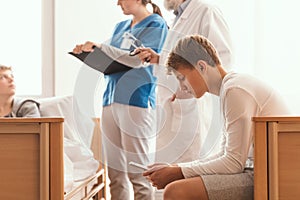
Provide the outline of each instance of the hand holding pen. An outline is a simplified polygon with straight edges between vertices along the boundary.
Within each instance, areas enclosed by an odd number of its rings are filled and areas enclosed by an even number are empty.
[[[147,62],[153,64],[158,64],[159,60],[159,54],[158,54],[153,50],[150,48],[142,47],[139,47],[135,48],[131,53],[130,51],[130,55],[134,56],[137,55],[142,62]]]
[[[150,48],[146,48],[139,39],[136,38],[133,34],[129,32],[125,32],[123,36],[124,38],[129,39],[130,39],[131,43],[131,44],[135,49],[130,52],[129,54],[130,56],[134,56],[138,55],[139,58],[145,66],[151,63],[153,64],[157,64],[158,62],[159,55],[154,51]]]

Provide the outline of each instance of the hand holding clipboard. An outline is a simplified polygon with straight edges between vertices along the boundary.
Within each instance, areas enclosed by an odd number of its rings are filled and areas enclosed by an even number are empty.
[[[72,55],[80,60],[90,67],[96,70],[101,72],[106,75],[109,74],[121,72],[130,70],[132,68],[128,66],[118,62],[114,60],[109,56],[106,54],[99,48],[95,46],[93,51],[91,52],[83,52],[78,54],[71,52],[68,54]]]

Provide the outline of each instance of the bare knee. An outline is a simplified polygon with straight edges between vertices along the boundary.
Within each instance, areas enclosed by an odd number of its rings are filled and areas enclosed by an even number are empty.
[[[178,184],[176,180],[175,182],[173,182],[167,185],[164,190],[163,199],[166,200],[171,200],[182,199],[180,200],[184,199],[184,193],[181,188],[179,182]]]
[[[164,192],[164,200],[201,200],[208,200],[206,189],[201,178],[199,177],[195,177],[193,178],[183,179],[175,181],[167,185]]]

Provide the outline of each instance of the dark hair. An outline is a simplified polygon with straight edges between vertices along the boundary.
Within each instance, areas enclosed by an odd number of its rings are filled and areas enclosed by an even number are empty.
[[[151,4],[153,9],[153,13],[155,13],[161,16],[162,17],[163,17],[160,9],[156,4],[152,3],[152,1],[150,0],[142,0],[142,4],[145,5],[147,5],[149,2]]]

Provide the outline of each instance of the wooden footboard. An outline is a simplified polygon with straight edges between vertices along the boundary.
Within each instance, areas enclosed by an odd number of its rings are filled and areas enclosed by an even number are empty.
[[[254,200],[298,200],[300,196],[300,176],[299,172],[300,166],[300,116],[269,116],[267,117],[254,117],[253,120],[255,124],[255,141],[254,145],[255,149],[254,160]]]
[[[81,199],[88,200],[92,198],[93,197],[97,197],[97,199],[104,199],[104,194],[103,195],[102,190],[104,193],[105,184],[105,182],[103,182],[103,179],[105,179],[105,173],[104,169],[99,169],[99,171],[94,175],[83,181],[76,187],[71,191],[66,194],[65,193],[64,199],[66,200],[77,199]]]
[[[104,165],[103,164],[101,148],[102,147],[101,138],[100,123],[100,119],[98,118],[94,118],[95,125],[94,130],[91,147],[92,150],[94,155],[94,158],[99,161],[100,164],[98,172],[94,175],[85,180],[69,192],[64,196],[64,200],[72,200],[74,199],[89,200],[93,197],[94,200],[105,200],[106,194],[106,169]]]
[[[0,194],[0,199],[37,200],[62,200],[65,198],[64,193],[63,151],[63,118],[0,118]],[[105,193],[99,192],[105,188],[105,170],[99,169],[98,173],[93,177],[89,178],[85,183],[87,185],[95,179],[97,183],[87,195],[86,199],[95,196],[100,198],[104,197]]]

